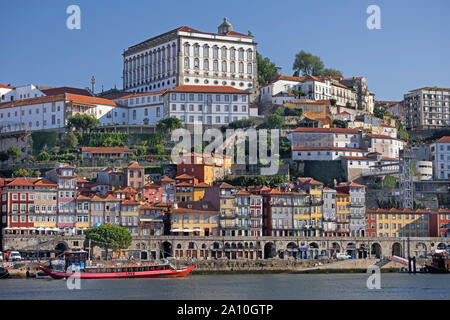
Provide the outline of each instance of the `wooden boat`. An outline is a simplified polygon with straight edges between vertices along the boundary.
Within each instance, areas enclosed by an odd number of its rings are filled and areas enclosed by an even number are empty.
[[[40,270],[41,270],[54,279],[68,278],[72,276],[77,276],[81,279],[94,279],[117,278],[158,278],[162,277],[167,278],[178,277],[182,277],[187,275],[194,269],[196,265],[191,266],[183,269],[176,269],[170,264],[161,264],[157,265],[133,265],[124,266],[118,265],[110,266],[104,265],[106,266],[87,267],[81,270],[78,275],[74,272],[70,272],[47,268],[43,266],[38,266]]]
[[[432,254],[432,260],[431,264],[426,264],[425,268],[427,272],[432,273],[450,273],[450,256],[446,251],[442,250],[438,251],[437,251]]]

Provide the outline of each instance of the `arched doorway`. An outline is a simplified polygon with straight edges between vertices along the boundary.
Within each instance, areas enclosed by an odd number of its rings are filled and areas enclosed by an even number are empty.
[[[309,259],[317,259],[319,254],[319,252],[318,248],[319,248],[318,244],[314,242],[313,242],[309,244]]]
[[[160,258],[164,258],[173,257],[173,248],[171,243],[167,241],[165,241],[161,244],[160,253]]]
[[[365,244],[361,244],[359,249],[358,250],[358,257],[359,259],[363,259],[367,258],[367,250]]]
[[[352,259],[356,258],[356,245],[353,243],[348,243],[346,247],[346,253],[352,257]]]
[[[371,246],[371,255],[374,256],[379,259],[381,258],[382,251],[381,246],[379,243],[373,243]]]
[[[340,246],[337,242],[333,242],[332,244],[332,248],[330,250],[330,256],[333,257],[337,254],[335,253],[340,253]]]
[[[264,244],[264,259],[269,259],[274,257],[275,255],[275,245],[271,242]]]
[[[420,258],[426,258],[428,253],[427,247],[425,243],[419,242],[416,246],[417,252],[417,256]]]
[[[64,242],[60,242],[56,245],[55,250],[60,252],[62,252],[60,253],[67,251],[68,249],[68,245]]]
[[[293,242],[289,242],[286,248],[288,258],[291,257],[295,258],[296,259],[298,255],[298,246]]]
[[[402,252],[402,247],[400,243],[397,242],[392,245],[392,255],[395,256],[403,257]]]
[[[437,245],[437,249],[440,250],[446,250],[446,244],[442,243],[440,243]]]

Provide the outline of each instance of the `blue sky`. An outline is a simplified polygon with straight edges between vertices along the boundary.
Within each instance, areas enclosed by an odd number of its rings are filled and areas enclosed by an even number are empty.
[[[400,100],[408,90],[426,86],[450,87],[450,18],[450,0],[414,1],[399,0],[393,1],[374,0],[310,1],[297,0],[273,1],[237,0],[219,1],[215,0],[167,1],[143,0],[114,1],[98,0],[43,0],[39,1],[10,1],[0,12],[0,29],[2,33],[2,42],[0,46],[0,83],[18,85],[33,83],[38,85],[88,87],[93,74],[97,80],[96,89],[122,88],[122,51],[130,46],[154,36],[184,25],[206,32],[215,32],[225,16],[234,26],[236,31],[244,33],[250,30],[258,44],[257,49],[264,57],[268,57],[283,69],[284,74],[293,75],[292,66],[296,52],[303,50],[319,56],[326,66],[341,70],[345,77],[364,76],[368,79],[369,89],[373,91],[377,100]],[[67,30],[66,25],[67,15],[66,8],[73,3],[81,7],[81,30]],[[369,30],[366,26],[367,15],[366,10],[373,3],[381,8],[381,30]]]

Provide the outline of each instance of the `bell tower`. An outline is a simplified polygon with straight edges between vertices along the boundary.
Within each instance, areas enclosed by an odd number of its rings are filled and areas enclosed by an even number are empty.
[[[224,20],[222,24],[218,27],[218,33],[221,34],[225,34],[230,31],[233,31],[233,26],[232,24],[228,22],[227,18],[224,18]]]

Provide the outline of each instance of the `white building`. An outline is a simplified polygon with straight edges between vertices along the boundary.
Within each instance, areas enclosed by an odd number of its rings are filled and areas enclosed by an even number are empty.
[[[363,146],[362,141],[362,130],[339,128],[313,128],[301,127],[296,129],[289,134],[289,138],[293,147],[325,147],[346,148],[359,149]]]
[[[226,125],[233,121],[245,119],[249,118],[249,91],[241,90],[227,86],[198,86],[184,85],[171,90],[167,90],[163,95],[164,105],[163,117],[177,117],[185,124],[201,123],[207,125]]]
[[[411,130],[444,129],[450,127],[450,88],[425,87],[420,89],[412,90],[404,95],[404,101],[403,105],[405,114],[406,129]]]
[[[309,75],[298,77],[280,75],[272,82],[260,88],[261,100],[263,103],[272,102],[274,97],[281,92],[292,92],[293,89],[300,90],[303,94],[302,99],[319,100],[325,100],[336,99],[336,106],[346,106],[349,102],[355,109],[357,104],[357,96],[355,90],[344,85],[334,78],[326,77],[317,77]]]
[[[128,48],[123,54],[123,89],[130,92],[138,92],[157,91],[165,89],[170,89],[183,85],[216,85],[229,86],[242,89],[256,88],[257,80],[256,45],[252,36],[233,31],[233,27],[225,18],[223,23],[218,27],[218,33],[203,32],[184,26],[152,38]]]
[[[99,119],[101,125],[128,124],[128,109],[117,105],[114,101],[100,98],[71,94],[59,94],[61,95],[47,96],[13,101],[0,104],[0,133],[4,133],[20,131],[29,131],[55,129],[64,128],[67,124],[67,118],[72,115],[79,113],[89,114]]]
[[[163,98],[162,96],[165,90],[152,92],[142,93],[134,93],[119,97],[113,100],[120,105],[127,107],[128,111],[128,124],[138,124],[155,125],[158,121],[162,119],[163,115]]]
[[[431,145],[430,150],[431,155],[431,159],[433,163],[433,174],[435,180],[446,180],[450,179],[450,136],[445,136],[440,139]]]

